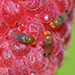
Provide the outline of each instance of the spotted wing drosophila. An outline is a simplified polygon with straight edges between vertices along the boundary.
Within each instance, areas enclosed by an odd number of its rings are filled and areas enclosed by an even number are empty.
[[[10,38],[14,39],[12,40],[17,40],[22,43],[28,43],[32,45],[35,45],[37,42],[37,40],[33,37],[30,35],[23,33],[22,33],[18,31],[12,31],[10,34]]]
[[[63,23],[69,16],[70,14],[68,10],[66,10],[60,15],[56,15],[58,16],[54,18],[54,21],[53,18],[48,22],[43,21],[39,18],[36,16],[38,20],[44,23],[49,23],[50,27],[53,29],[57,27]]]
[[[44,56],[46,57],[50,56],[51,52],[51,42],[52,44],[51,32],[47,31],[45,31],[44,34],[44,39],[43,43],[44,51]]]
[[[70,14],[68,10],[65,10],[62,14],[57,16],[51,23],[50,21],[50,26],[51,28],[55,28],[62,24],[69,16],[69,14]]]

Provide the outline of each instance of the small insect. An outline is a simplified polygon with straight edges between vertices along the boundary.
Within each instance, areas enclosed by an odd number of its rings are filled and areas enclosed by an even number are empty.
[[[44,46],[44,54],[42,54],[46,57],[50,56],[51,53],[52,41],[51,32],[47,31],[45,31],[43,35],[44,35],[43,48]],[[56,36],[54,32],[52,32],[52,33],[56,38],[57,39],[63,42],[63,40],[64,40],[66,36],[65,36],[62,38],[61,39]]]
[[[51,57],[49,57],[51,62],[54,64],[57,64],[57,60],[53,61],[52,57],[50,56],[50,54],[51,54],[51,50],[52,44],[51,32],[47,31],[45,31],[44,34],[44,41],[43,41],[44,53],[43,55],[46,57],[48,57],[49,56]]]
[[[47,57],[51,54],[51,42],[52,44],[51,32],[47,31],[45,31],[44,34],[44,39],[43,43],[44,51],[44,56]]]
[[[19,42],[24,43],[30,43],[28,44],[35,45],[37,42],[37,40],[33,37],[30,35],[22,33],[18,31],[14,31],[10,33],[10,38],[15,39],[13,40],[17,39]]]
[[[55,28],[62,24],[69,16],[69,14],[70,14],[68,10],[65,10],[62,14],[57,16],[51,23],[50,21],[50,26],[51,28]]]
[[[45,23],[49,23],[49,24],[51,28],[55,28],[62,24],[69,16],[70,14],[68,10],[65,10],[62,14],[57,16],[57,18],[56,16],[54,20],[52,20],[52,19],[48,22],[43,21],[37,17],[41,22]]]

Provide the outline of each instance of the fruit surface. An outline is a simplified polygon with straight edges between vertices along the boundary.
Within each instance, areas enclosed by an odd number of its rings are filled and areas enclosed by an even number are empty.
[[[54,74],[56,70],[61,64],[64,58],[64,45],[66,46],[68,43],[70,39],[71,35],[70,25],[69,21],[72,21],[73,17],[74,0],[40,0],[0,0],[0,34],[0,75],[50,75]],[[70,12],[71,12],[69,19],[68,19],[58,27],[52,30],[49,25],[50,24],[44,23],[37,19],[39,18],[44,21],[46,22],[50,21],[53,17],[59,15],[64,11],[67,10]],[[22,43],[11,38],[10,39],[11,35],[9,34],[13,31],[18,31],[22,33],[25,33],[32,36],[32,37],[36,38],[37,42],[36,45],[33,45]],[[44,52],[43,43],[43,39],[44,41],[43,33],[47,30],[49,30],[51,32],[52,40],[52,44],[51,53],[49,57],[44,57],[43,52]],[[24,7],[24,3],[26,5],[27,9]],[[63,40],[58,40],[61,39],[64,38]],[[16,23],[16,22],[18,22],[17,26]],[[38,10],[33,10],[36,9]],[[58,38],[55,37],[57,36]],[[65,38],[63,37],[66,36]],[[6,24],[7,22],[7,26]]]

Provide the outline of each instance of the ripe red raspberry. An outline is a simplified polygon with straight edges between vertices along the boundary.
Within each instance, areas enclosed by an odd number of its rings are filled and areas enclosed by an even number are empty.
[[[69,41],[71,36],[71,33],[69,21],[71,21],[73,20],[73,16],[74,4],[75,3],[74,0],[39,0],[0,0],[0,75],[50,75],[54,74],[56,70],[61,64],[64,58],[64,45],[68,44]],[[52,30],[50,26],[49,27],[49,23],[45,23],[47,22],[54,18],[55,16],[60,15],[66,10],[68,10],[70,13],[70,17],[63,23],[59,26],[53,29]],[[51,50],[50,56],[46,57],[43,55],[44,51],[43,43],[44,39],[44,33],[45,31],[49,31],[51,33],[50,35],[52,40],[50,45],[49,46],[51,45],[51,48],[47,50]],[[22,43],[22,40],[24,40],[24,39],[18,40],[17,37],[18,34],[15,35],[17,36],[13,36],[15,33],[12,31],[17,31],[31,36],[37,40],[36,44],[34,45],[33,45],[28,42],[29,43]],[[11,32],[13,32],[12,36],[11,33]],[[32,41],[30,38],[30,42]],[[27,40],[29,41],[29,39]]]

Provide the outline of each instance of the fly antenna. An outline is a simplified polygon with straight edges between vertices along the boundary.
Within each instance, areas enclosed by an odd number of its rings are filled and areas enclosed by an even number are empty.
[[[40,7],[39,7],[35,9],[31,9],[27,8],[24,2],[23,3],[23,4],[25,8],[26,9],[30,11],[35,11],[40,9]]]
[[[65,36],[61,39],[56,36],[54,32],[52,32],[53,34],[56,38],[57,39],[61,41],[62,41],[67,37]]]
[[[15,29],[18,27],[18,22],[17,21],[15,22],[16,24],[17,25],[12,27]]]
[[[8,24],[6,23],[2,20],[2,19],[1,17],[0,20],[6,25]]]

